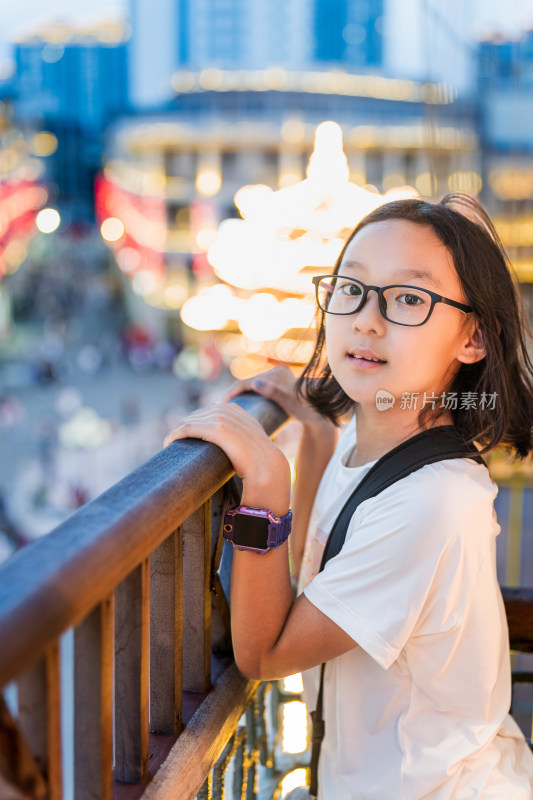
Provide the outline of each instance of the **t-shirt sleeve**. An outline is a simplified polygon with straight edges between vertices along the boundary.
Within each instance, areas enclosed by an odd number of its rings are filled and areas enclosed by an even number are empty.
[[[440,625],[454,624],[464,611],[479,564],[481,543],[469,540],[468,530],[479,530],[479,514],[486,515],[491,506],[486,493],[480,490],[464,470],[450,468],[442,463],[429,465],[392,485],[378,496],[362,503],[352,518],[343,548],[309,584],[304,591],[307,599],[344,630],[386,670],[393,663],[430,605],[439,608]],[[447,606],[451,608],[454,619],[445,619]]]

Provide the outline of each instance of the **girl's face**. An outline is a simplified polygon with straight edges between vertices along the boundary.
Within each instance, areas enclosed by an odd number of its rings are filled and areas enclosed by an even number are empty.
[[[371,290],[362,309],[352,315],[340,316],[326,313],[326,349],[330,367],[336,379],[346,394],[361,405],[376,408],[376,392],[383,389],[400,401],[402,393],[419,393],[418,408],[422,407],[424,393],[438,395],[447,389],[461,362],[469,363],[483,357],[483,353],[472,344],[473,316],[467,315],[471,321],[465,327],[465,314],[456,308],[437,302],[427,323],[417,327],[402,326],[386,320],[379,311],[377,293]],[[388,220],[369,224],[356,235],[345,251],[339,273],[379,287],[394,284],[406,284],[430,290],[458,302],[468,304],[450,254],[431,228],[403,220]],[[355,357],[360,350],[386,363],[359,360]]]

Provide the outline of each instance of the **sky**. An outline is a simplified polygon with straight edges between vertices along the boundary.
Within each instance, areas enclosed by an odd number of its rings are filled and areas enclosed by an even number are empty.
[[[127,13],[128,0],[78,0],[47,0],[45,13],[42,0],[0,0],[0,74],[5,74],[8,69],[10,53],[9,41],[18,31],[58,17],[77,22],[83,22],[114,18]],[[498,30],[515,35],[526,27],[533,27],[533,0],[443,0],[425,0],[384,0],[392,7],[395,18],[401,22],[405,35],[401,37],[403,44],[399,44],[409,56],[410,47],[407,43],[416,25],[416,10],[432,4],[436,9],[456,6],[460,10],[475,8],[476,30],[464,32],[466,39],[488,30]],[[158,0],[147,0],[157,6]]]

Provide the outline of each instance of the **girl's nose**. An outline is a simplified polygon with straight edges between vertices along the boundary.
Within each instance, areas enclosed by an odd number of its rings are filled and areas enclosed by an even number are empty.
[[[353,314],[353,319],[352,326],[354,330],[366,331],[370,332],[379,333],[383,331],[385,326],[385,320],[381,313],[379,305],[379,299],[377,291],[373,289],[369,289],[366,299],[362,306],[358,311]]]

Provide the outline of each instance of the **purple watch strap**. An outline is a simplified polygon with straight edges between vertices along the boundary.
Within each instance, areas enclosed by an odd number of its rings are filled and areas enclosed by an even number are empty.
[[[255,508],[244,505],[240,505],[227,510],[224,519],[223,538],[233,543],[235,549],[247,550],[261,554],[277,548],[288,539],[291,530],[292,516],[291,510],[285,515],[281,517],[276,516],[271,510]],[[236,515],[263,518],[269,521],[268,528],[267,547],[263,549],[245,545],[241,543],[236,545],[233,540],[233,527],[234,519]]]

